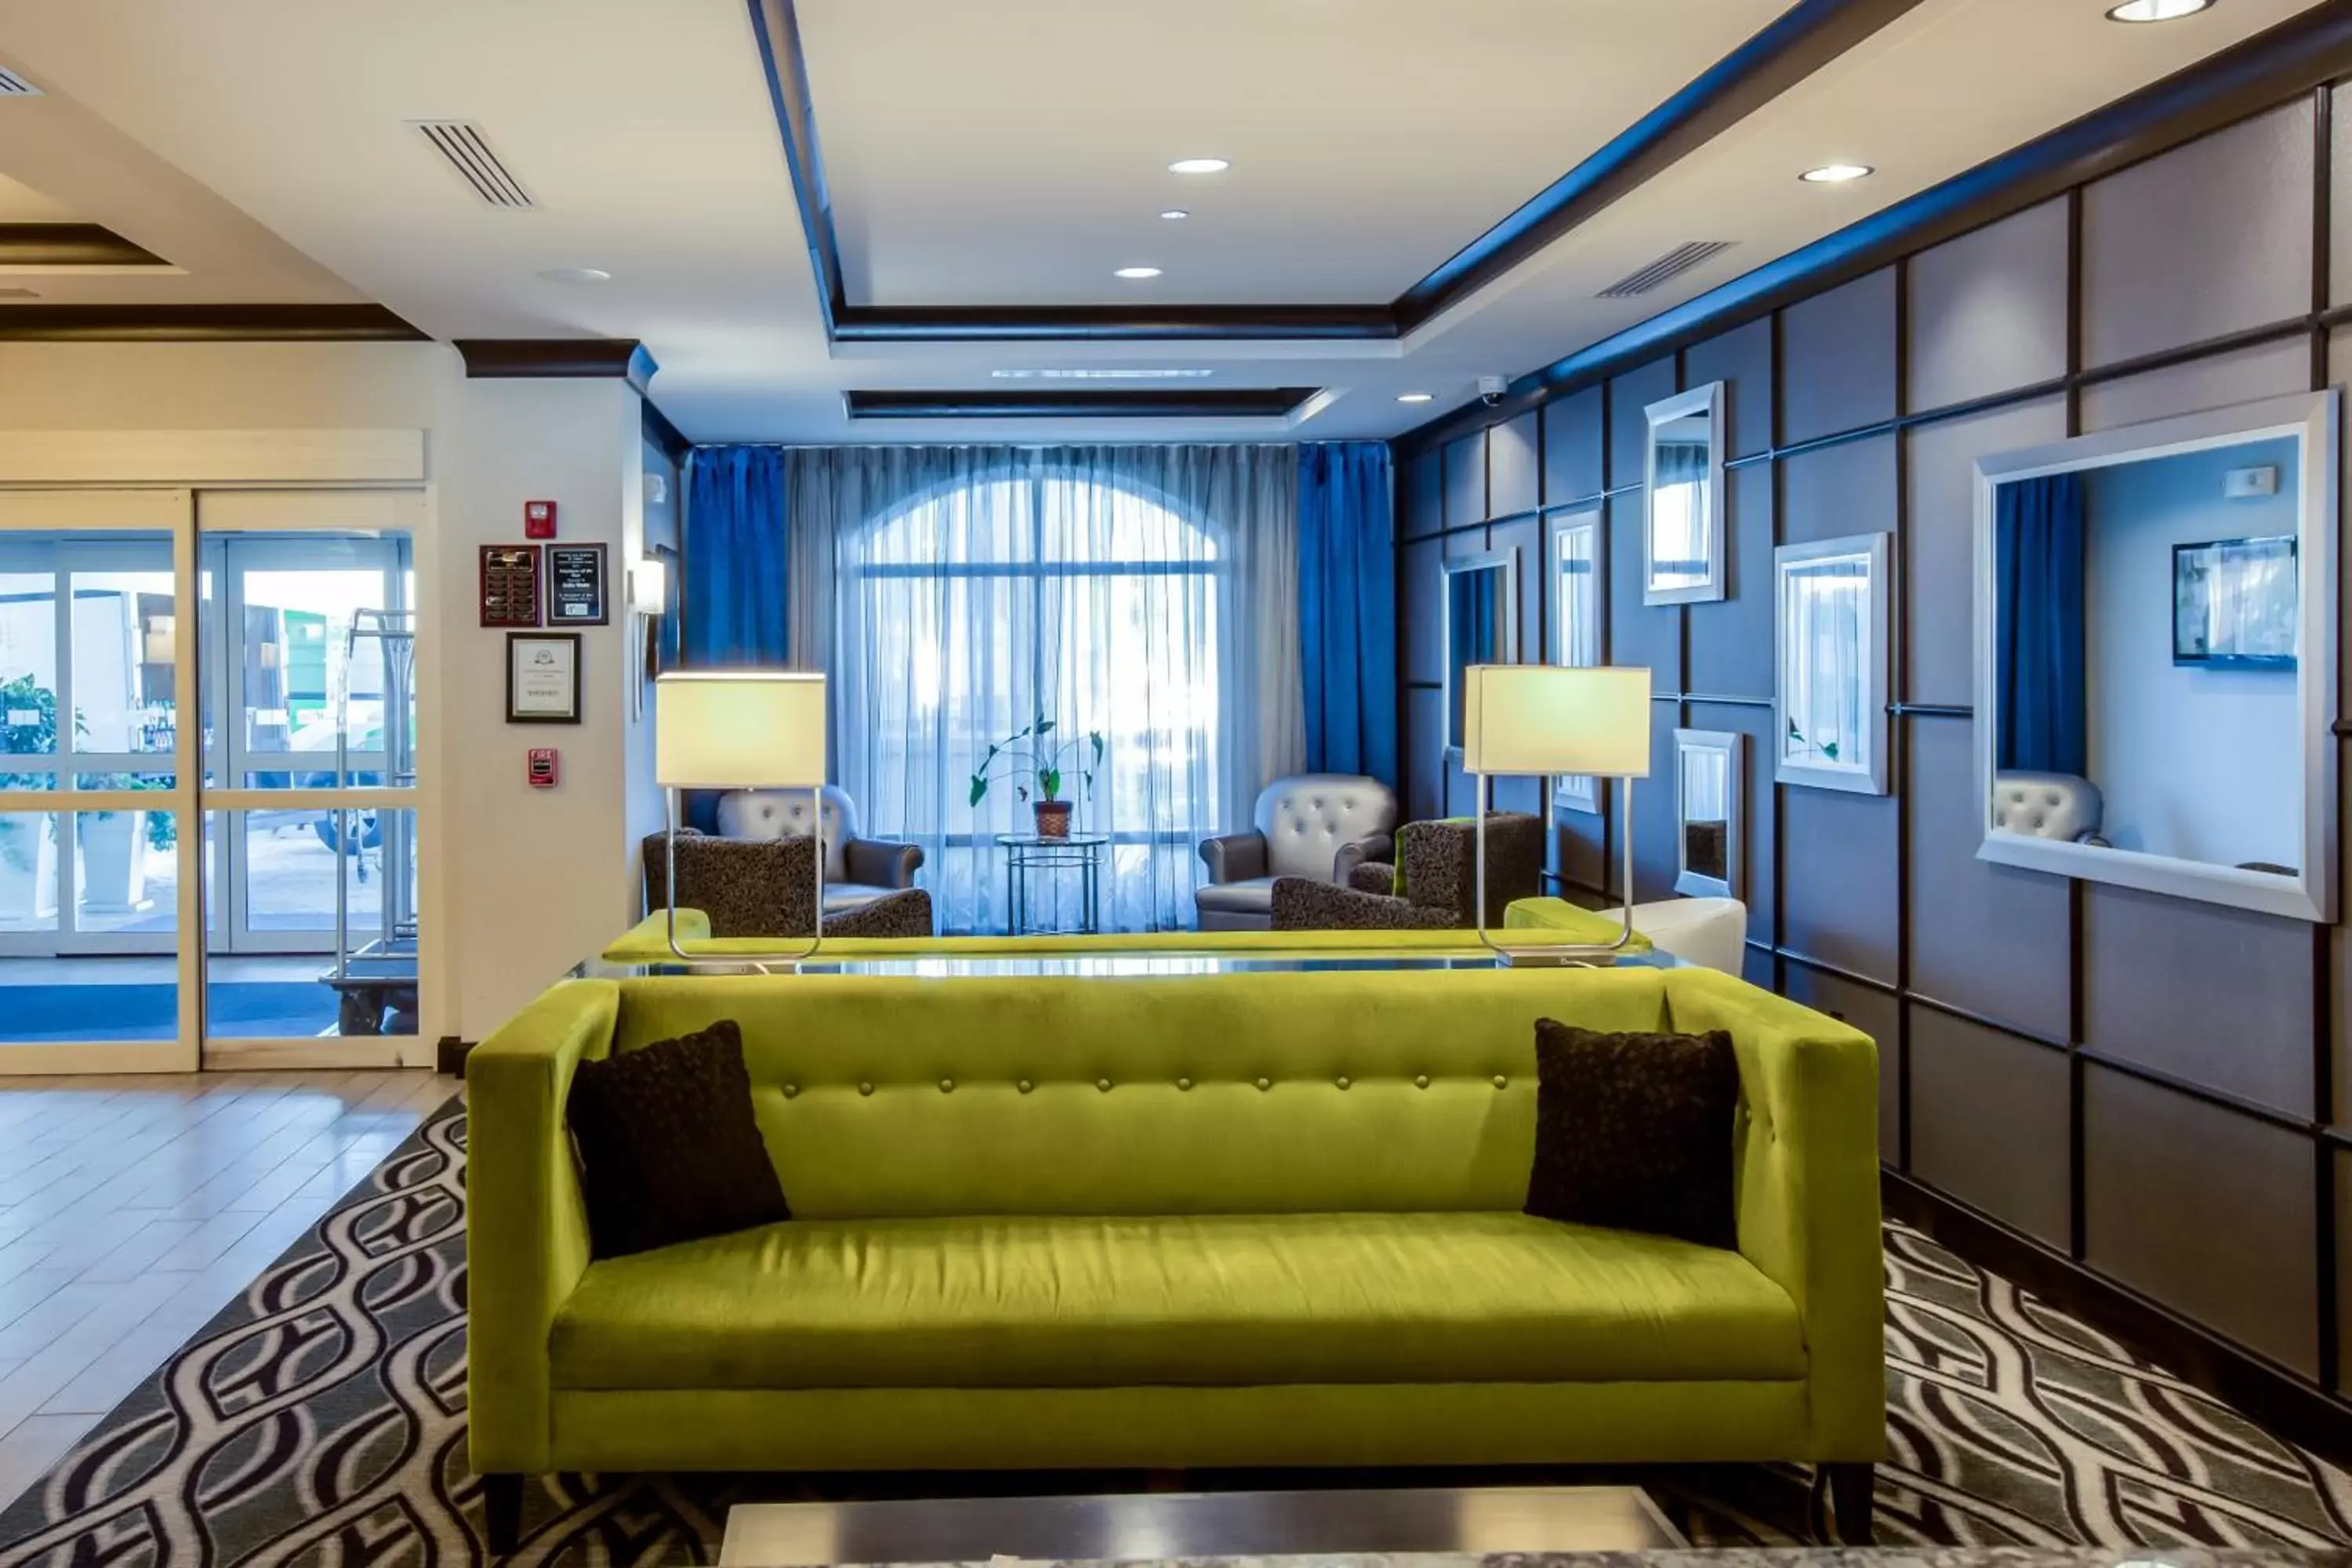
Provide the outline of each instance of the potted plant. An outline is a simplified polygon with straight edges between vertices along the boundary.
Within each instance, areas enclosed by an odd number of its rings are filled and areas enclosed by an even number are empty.
[[[1099,731],[1057,742],[1047,739],[1055,731],[1055,723],[1041,715],[1031,724],[1003,741],[989,745],[971,780],[969,804],[976,809],[986,795],[995,775],[1013,780],[1019,798],[1032,805],[1036,834],[1042,839],[1066,839],[1069,835],[1073,803],[1062,797],[1065,759],[1073,748],[1088,747],[1088,763],[1078,772],[1079,785],[1090,794],[1096,769],[1101,763],[1105,748]]]
[[[26,929],[41,925],[56,915],[57,874],[53,818],[41,814],[0,814],[0,929]],[[56,751],[56,694],[27,675],[0,685],[0,763],[9,755],[48,754]],[[48,788],[53,781],[48,775],[0,772],[0,788],[30,790]]]
[[[176,840],[175,825],[170,814],[142,811],[96,811],[83,815],[78,829],[82,906],[95,913],[117,914],[140,911],[151,906],[144,890],[148,849],[167,850]],[[89,787],[136,791],[169,789],[171,781],[164,777],[115,773],[98,776]]]

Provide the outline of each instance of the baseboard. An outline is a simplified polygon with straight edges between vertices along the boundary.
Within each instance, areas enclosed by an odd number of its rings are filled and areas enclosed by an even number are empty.
[[[1996,1273],[2118,1340],[2143,1356],[2235,1407],[2268,1431],[2337,1464],[2352,1463],[2352,1404],[2333,1396],[2305,1378],[1980,1213],[1892,1170],[1881,1171],[1885,1211],[1991,1272]]]

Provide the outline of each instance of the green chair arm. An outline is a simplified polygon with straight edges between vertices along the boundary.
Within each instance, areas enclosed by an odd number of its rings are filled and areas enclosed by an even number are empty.
[[[1803,1006],[1713,971],[1678,970],[1668,991],[1672,1026],[1678,1031],[1731,1030],[1738,1044],[1744,1101],[1738,1136],[1739,1250],[1788,1292],[1800,1310],[1808,1348],[1811,1415],[1815,1461],[1875,1462],[1885,1451],[1884,1264],[1877,1140],[1877,1048],[1871,1037]]]
[[[632,963],[669,961],[675,957],[668,945],[667,910],[656,910],[605,948],[600,956],[605,963]],[[681,907],[677,912],[677,936],[681,945],[712,940],[709,918],[703,910]]]
[[[617,1017],[620,988],[611,981],[563,982],[540,997],[467,1055],[468,1397],[471,1453],[476,1473],[544,1471],[550,1468],[550,1331],[555,1315],[589,1264],[590,1235],[563,1111],[577,1063],[608,1055]]]

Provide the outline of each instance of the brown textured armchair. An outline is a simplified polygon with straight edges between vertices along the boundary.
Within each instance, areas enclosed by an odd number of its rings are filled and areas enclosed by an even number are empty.
[[[815,932],[814,839],[807,835],[764,840],[709,837],[685,828],[677,842],[678,905],[702,910],[709,919],[711,937],[806,937]],[[928,890],[910,888],[880,892],[846,908],[835,908],[828,896],[824,934],[843,937],[928,937],[934,934],[933,910]],[[656,912],[667,906],[667,858],[663,834],[647,835],[641,847],[647,910]]]
[[[846,792],[833,784],[822,789],[825,863],[824,905],[830,916],[896,891],[913,888],[913,877],[925,859],[921,847],[911,843],[860,837],[856,806]],[[813,833],[812,803],[808,790],[759,790],[729,791],[718,803],[718,826],[721,837],[744,840],[778,840]]]

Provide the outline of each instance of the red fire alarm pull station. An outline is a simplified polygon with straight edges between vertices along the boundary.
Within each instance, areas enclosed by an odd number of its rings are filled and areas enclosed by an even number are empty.
[[[559,777],[557,748],[530,748],[528,754],[528,781],[531,787],[543,789],[555,787]]]
[[[524,510],[524,531],[526,538],[533,540],[555,539],[557,532],[557,503],[553,500],[527,500]]]

